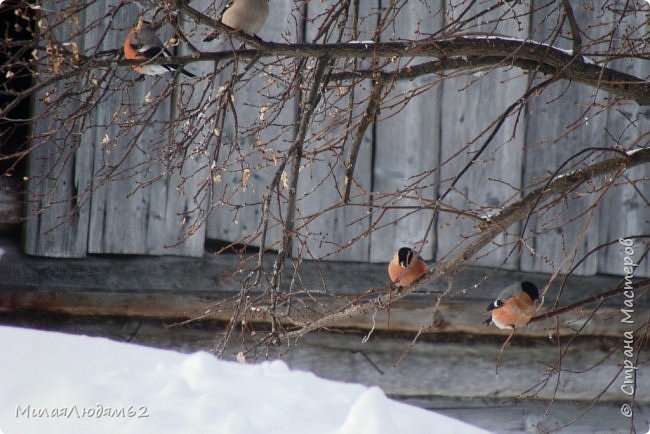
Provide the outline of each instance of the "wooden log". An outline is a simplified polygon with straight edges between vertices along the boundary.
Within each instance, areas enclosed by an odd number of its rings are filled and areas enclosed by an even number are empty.
[[[163,319],[176,321],[195,320],[229,321],[235,309],[236,298],[232,293],[196,294],[183,294],[164,292],[132,292],[118,291],[108,292],[91,288],[72,291],[64,286],[47,288],[25,285],[13,285],[9,288],[3,285],[0,289],[0,312],[45,312],[84,316],[120,316]],[[511,332],[487,326],[482,322],[489,317],[485,310],[485,301],[473,299],[448,299],[439,303],[434,315],[434,304],[429,296],[413,299],[399,300],[366,316],[355,317],[337,322],[331,329],[350,329],[381,332],[397,332],[416,333],[422,329],[425,335],[446,334],[497,335],[507,337]],[[579,328],[581,335],[620,338],[631,329],[629,325],[622,323],[621,307],[602,307],[592,314],[593,305],[554,319],[537,322],[517,331],[516,336],[541,339],[553,339],[559,336],[573,336]],[[297,297],[288,316],[279,315],[280,322],[289,329],[294,329],[327,313],[343,307],[348,303],[344,298],[312,297]],[[253,301],[245,317],[247,322],[261,326],[270,323],[267,303]],[[650,315],[650,308],[636,307],[632,316],[640,323]]]
[[[589,401],[598,395],[620,366],[621,361],[617,354],[605,359],[598,369],[562,376],[556,399],[516,399],[520,393],[544,377],[547,368],[542,363],[553,363],[557,352],[556,344],[546,341],[520,344],[514,341],[504,350],[499,375],[495,375],[496,356],[504,339],[460,337],[456,339],[421,339],[397,366],[393,366],[408,346],[410,338],[375,334],[367,343],[362,343],[363,333],[327,333],[323,332],[306,337],[296,346],[271,347],[270,352],[249,353],[247,359],[250,364],[266,357],[281,357],[291,368],[313,372],[323,378],[381,387],[389,397],[451,416],[498,433],[548,432],[572,422],[560,432],[577,434],[601,432],[629,433],[629,420],[620,414],[621,404],[629,401],[620,390],[621,378],[616,378],[607,392],[595,404]],[[184,352],[211,351],[221,327],[214,323],[170,327],[170,322],[154,320],[122,318],[76,318],[71,322],[67,317],[0,314],[0,321],[6,324],[102,337],[144,345],[173,349]],[[563,358],[563,368],[580,369],[601,359],[617,344],[617,340],[583,339],[574,342]],[[648,375],[644,371],[639,377],[637,398],[634,405],[636,432],[644,432],[650,401],[642,392],[648,383]],[[237,343],[226,350],[224,358],[234,361],[238,352],[244,349]],[[554,377],[540,396],[551,396],[556,383]]]
[[[544,400],[530,400],[522,401],[482,398],[457,398],[453,399],[442,397],[406,397],[398,395],[391,397],[407,403],[428,409],[463,421],[495,433],[512,434],[559,431],[563,434],[606,433],[617,434],[630,434],[630,421],[620,414],[621,403],[617,402],[598,402],[592,406],[582,401],[570,401],[558,400],[551,402]],[[645,432],[649,424],[641,416],[632,422],[638,432]],[[650,406],[645,403],[635,405],[635,414],[643,416],[650,413]]]
[[[589,401],[603,392],[599,399],[603,402],[620,402],[629,400],[619,389],[623,379],[619,376],[624,358],[622,354],[610,355],[616,344],[615,340],[594,345],[593,341],[585,340],[574,342],[562,359],[561,383],[555,391],[557,376],[548,374],[547,367],[556,366],[559,348],[556,342],[539,340],[529,345],[510,344],[502,353],[497,374],[497,361],[503,342],[499,340],[468,339],[464,342],[441,342],[421,341],[408,351],[409,340],[379,336],[363,342],[364,334],[321,334],[308,336],[290,351],[279,349],[290,366],[301,369],[308,369],[317,375],[342,381],[350,381],[380,386],[387,394],[402,396],[443,396],[459,398],[479,397],[504,400],[519,397],[529,388],[550,378],[545,388],[542,383],[535,393],[528,393],[527,396],[548,400],[554,397],[560,400]],[[650,404],[650,395],[643,393],[650,384],[650,371],[639,369],[637,373],[637,402],[644,405]],[[627,419],[617,413],[622,424]],[[400,360],[405,351],[409,352]]]

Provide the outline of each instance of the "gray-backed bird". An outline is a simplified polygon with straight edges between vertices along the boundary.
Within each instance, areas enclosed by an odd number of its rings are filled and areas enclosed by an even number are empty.
[[[268,0],[234,0],[226,5],[221,14],[220,22],[233,29],[241,31],[250,35],[256,35],[262,28],[269,14],[269,4]],[[210,42],[218,36],[219,32],[213,32],[204,39],[204,42]]]

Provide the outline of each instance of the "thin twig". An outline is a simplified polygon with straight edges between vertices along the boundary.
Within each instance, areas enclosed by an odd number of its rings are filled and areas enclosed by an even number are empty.
[[[381,100],[381,93],[385,84],[382,79],[377,79],[371,93],[366,110],[357,128],[355,137],[351,145],[349,160],[346,166],[344,183],[345,187],[344,200],[345,204],[349,202],[355,167],[361,145],[367,129],[375,120],[375,116],[380,106]]]

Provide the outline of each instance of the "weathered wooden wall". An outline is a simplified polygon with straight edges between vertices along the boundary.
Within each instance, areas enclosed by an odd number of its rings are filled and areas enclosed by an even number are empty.
[[[233,93],[238,118],[228,118],[221,132],[225,144],[237,142],[240,154],[215,156],[201,146],[214,131],[209,110],[197,114],[196,106],[214,100],[234,70],[224,69],[213,82],[180,78],[181,87],[150,111],[149,124],[130,126],[127,121],[147,110],[147,100],[168,90],[169,81],[149,78],[115,93],[92,114],[93,127],[74,124],[79,140],[64,145],[73,148],[62,154],[61,143],[68,131],[61,131],[61,141],[37,148],[30,158],[28,216],[25,235],[25,251],[31,255],[81,257],[91,253],[202,255],[205,239],[259,243],[248,238],[258,227],[262,195],[276,168],[254,151],[256,144],[273,140],[268,151],[286,151],[294,137],[299,101],[291,100],[267,127],[257,132],[254,128],[280,84],[270,84],[272,72],[256,67],[246,73],[253,78]],[[412,98],[402,112],[382,111],[362,140],[352,193],[357,203],[368,200],[372,191],[375,204],[406,208],[440,196],[486,138],[475,139],[505,108],[521,98],[533,78],[509,66],[441,81],[438,76],[391,84],[385,91],[396,101],[410,97],[408,91],[429,81],[432,88]],[[608,98],[607,93],[562,80],[531,100],[518,116],[510,116],[482,155],[445,199],[456,208],[479,205],[489,215],[514,194],[557,169],[569,156],[586,147],[628,145],[649,129],[644,110],[635,104],[617,106],[616,110],[599,111],[599,103]],[[442,212],[435,221],[431,210],[392,209],[384,214],[361,206],[337,207],[310,221],[309,216],[340,201],[350,139],[327,159],[304,161],[297,195],[297,238],[293,252],[307,258],[386,262],[398,246],[418,244],[426,259],[442,258],[458,249],[474,230],[472,221]],[[575,198],[541,218],[528,221],[529,234],[551,230],[529,240],[528,252],[508,255],[520,229],[518,224],[485,248],[475,265],[546,272],[558,269],[563,258],[575,250],[577,259],[605,242],[646,233],[650,219],[648,167],[638,167],[627,175],[636,185],[614,185],[604,196],[605,205],[595,212],[589,210],[593,197]],[[481,16],[475,30],[537,40],[564,48],[571,46],[566,38],[552,36],[559,15],[542,16],[544,9],[523,20],[509,20],[533,7],[529,2],[516,2],[507,13],[503,10]],[[325,6],[322,2],[309,2],[301,12],[293,1],[274,0],[270,19],[260,35],[264,40],[312,41],[319,20],[302,27],[303,14],[316,18]],[[397,17],[396,24],[381,35],[381,41],[417,38],[437,30],[460,9],[452,8],[457,2],[445,3],[449,17],[442,14],[439,5],[413,0]],[[102,24],[76,38],[81,46],[102,49],[119,47],[138,10],[127,5],[118,12],[111,23]],[[159,126],[180,116],[199,130],[193,155],[180,172],[167,170],[175,163],[155,154],[173,146],[176,133]],[[575,271],[580,274],[623,273],[621,247],[614,245],[590,255]],[[346,107],[349,101],[325,101],[308,136],[307,153],[327,142],[318,132],[336,117],[336,105]],[[215,51],[240,42],[224,37],[206,44],[200,40],[209,31],[186,19],[184,29],[198,49]],[[428,172],[423,188],[408,197],[388,196],[412,182],[408,177]],[[103,77],[114,89],[136,76],[124,67]],[[613,29],[585,26],[594,19],[588,8],[576,8],[577,18],[587,32],[607,33]],[[100,0],[80,18],[88,26],[112,4],[111,0]],[[277,219],[283,213],[274,211],[267,246],[274,247],[281,236]],[[375,25],[373,15],[359,26],[359,40],[368,39]],[[643,77],[649,66],[635,61],[618,65]],[[187,67],[200,77],[216,68],[210,63],[196,63]],[[118,160],[135,171],[130,178],[110,171]],[[221,7],[209,1],[192,3],[214,17]],[[353,98],[364,102],[372,83],[362,82]],[[40,176],[50,170],[57,171],[58,183]],[[637,269],[637,275],[650,275],[648,260]],[[374,3],[363,1],[361,16],[378,6]],[[64,41],[72,30],[62,26],[57,36]],[[37,134],[51,127],[44,121],[34,126]],[[91,192],[90,199],[76,203],[79,192]],[[567,129],[570,120],[588,128]],[[229,169],[218,173],[211,170],[213,163]],[[592,1],[593,10],[600,10],[603,1]],[[586,212],[587,218],[574,221],[574,217]],[[74,156],[66,161],[58,161],[63,154]],[[446,162],[454,154],[464,149],[460,156]],[[240,61],[237,71],[242,72],[246,64]],[[198,206],[207,212],[192,213]],[[362,237],[372,227],[380,228]]]

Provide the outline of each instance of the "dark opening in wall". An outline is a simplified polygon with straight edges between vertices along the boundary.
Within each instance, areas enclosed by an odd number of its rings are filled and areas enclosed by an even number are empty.
[[[34,47],[32,46],[35,17],[34,9],[30,8],[26,2],[19,0],[6,0],[0,4],[0,83],[0,175],[22,180],[25,173],[25,157],[24,152],[27,148],[30,125],[31,98],[22,96],[32,85],[33,77],[28,63]]]
[[[22,215],[21,193],[25,189],[23,180],[26,173],[26,156],[25,152],[28,148],[30,130],[31,106],[31,97],[27,94],[33,83],[33,76],[28,63],[33,49],[33,28],[35,21],[35,11],[23,0],[5,0],[0,3],[0,208],[0,235],[19,236],[19,226]]]

